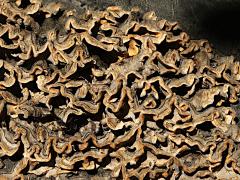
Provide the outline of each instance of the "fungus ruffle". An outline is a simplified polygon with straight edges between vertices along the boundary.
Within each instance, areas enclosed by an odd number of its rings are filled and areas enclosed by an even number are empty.
[[[0,132],[0,178],[16,179],[33,176],[44,177],[66,177],[70,174],[76,176],[85,172],[99,175],[102,171],[109,177],[127,179],[135,177],[139,179],[150,178],[218,178],[240,178],[240,132],[236,112],[232,105],[237,104],[240,88],[240,63],[231,56],[220,57],[213,52],[207,40],[191,40],[189,36],[181,30],[177,23],[157,18],[153,11],[139,16],[139,11],[135,8],[129,11],[124,10],[119,7],[109,7],[103,11],[87,9],[81,11],[69,8],[63,3],[44,3],[39,0],[19,0],[15,1],[1,0],[0,5],[0,116],[1,123]],[[9,157],[18,157],[12,164],[13,168],[3,168]]]

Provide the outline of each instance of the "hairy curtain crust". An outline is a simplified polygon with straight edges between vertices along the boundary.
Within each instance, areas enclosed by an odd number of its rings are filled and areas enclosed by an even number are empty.
[[[110,7],[103,11],[98,11],[83,7],[82,9],[70,7],[65,3],[59,3],[36,0],[18,0],[14,1],[2,0],[0,6],[0,118],[1,122],[0,133],[0,178],[13,179],[33,177],[49,178],[53,177],[68,178],[86,173],[113,178],[128,179],[133,178],[142,179],[146,178],[155,179],[160,178],[167,179],[206,178],[213,179],[230,178],[239,178],[240,170],[240,131],[236,112],[232,105],[237,104],[240,88],[240,64],[232,56],[220,57],[213,53],[207,40],[191,40],[187,33],[183,32],[177,23],[157,18],[154,12],[142,14],[136,7],[129,12],[118,7]],[[10,168],[6,168],[10,158],[17,158]]]

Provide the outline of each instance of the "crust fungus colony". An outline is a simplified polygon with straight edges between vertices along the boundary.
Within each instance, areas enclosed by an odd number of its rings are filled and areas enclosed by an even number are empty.
[[[166,179],[207,178],[211,179],[228,178],[239,178],[240,170],[240,131],[235,111],[230,104],[237,104],[240,87],[240,63],[232,57],[220,57],[214,54],[206,40],[191,40],[188,35],[179,28],[178,24],[158,19],[153,12],[142,14],[136,9],[127,12],[118,7],[110,7],[103,11],[67,9],[64,3],[43,3],[39,0],[22,1],[0,0],[0,111],[1,115],[0,140],[0,178],[13,179],[29,177],[49,178],[54,177],[67,178],[71,175],[76,176],[83,174],[90,176],[105,174],[103,177],[125,179],[135,178],[140,179]]]

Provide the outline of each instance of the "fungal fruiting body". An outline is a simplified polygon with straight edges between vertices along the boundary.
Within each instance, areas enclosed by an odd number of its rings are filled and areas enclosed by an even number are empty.
[[[136,9],[127,11],[117,7],[110,7],[102,11],[92,10],[87,8],[77,9],[69,8],[65,3],[34,0],[27,1],[21,0],[12,1],[2,0],[0,4],[0,117],[1,124],[0,131],[0,178],[16,179],[21,178],[68,178],[82,175],[103,176],[112,179],[116,178],[125,179],[135,178],[140,179],[186,179],[190,178],[203,179],[239,178],[240,168],[240,134],[236,112],[232,105],[237,104],[240,87],[240,64],[233,56],[221,57],[213,53],[207,40],[191,40],[187,33],[183,32],[177,23],[157,18],[153,11],[143,14]],[[13,157],[18,159],[12,162]]]

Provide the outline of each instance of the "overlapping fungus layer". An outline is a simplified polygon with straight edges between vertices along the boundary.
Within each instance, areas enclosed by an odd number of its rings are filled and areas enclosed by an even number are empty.
[[[230,105],[237,103],[240,86],[240,63],[232,57],[220,57],[214,54],[206,40],[191,40],[188,35],[179,28],[178,24],[158,19],[152,11],[142,15],[137,9],[126,11],[118,7],[110,7],[103,11],[95,11],[90,9],[72,10],[63,3],[18,0],[14,1],[0,0],[0,103],[1,121],[0,136],[1,178],[15,179],[33,176],[42,178],[55,177],[67,178],[71,173],[77,175],[83,173],[92,174],[109,173],[104,177],[126,179],[134,178],[141,179],[171,179],[202,178],[206,179],[239,178],[240,170],[240,134],[236,112]],[[12,167],[7,167],[7,162],[12,162]]]

